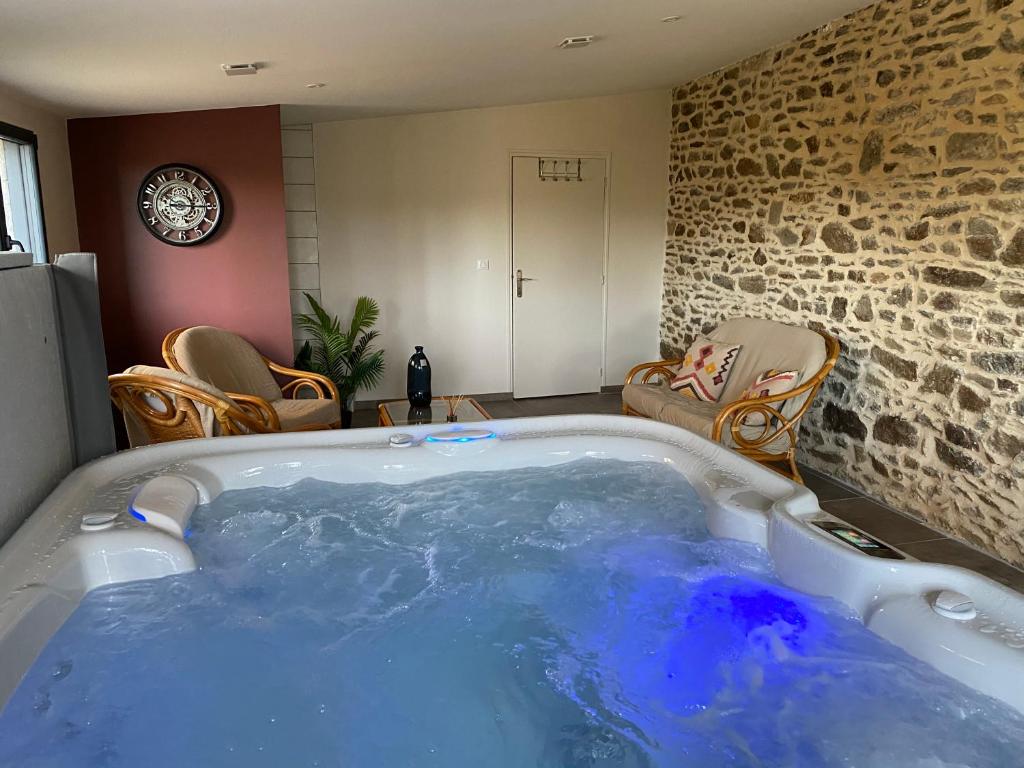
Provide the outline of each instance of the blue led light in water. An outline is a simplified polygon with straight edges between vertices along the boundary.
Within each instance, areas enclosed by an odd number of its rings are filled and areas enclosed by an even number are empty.
[[[705,582],[696,590],[691,601],[687,625],[702,632],[719,631],[729,638],[728,643],[722,637],[721,644],[742,643],[760,628],[773,627],[790,650],[799,652],[803,646],[803,637],[808,630],[808,618],[798,603],[796,595],[778,588],[766,588],[764,584],[741,577],[724,578],[720,577]]]
[[[129,508],[131,516],[142,522],[148,522],[146,517],[137,511],[133,508]]]
[[[649,684],[668,710],[680,714],[697,712],[713,706],[737,684],[738,675],[750,674],[780,684],[790,673],[793,659],[813,654],[825,640],[827,625],[806,612],[800,596],[785,588],[743,576],[719,575],[696,584],[684,601],[676,605],[667,621],[672,628],[665,636],[666,643],[653,655],[643,648],[633,648],[623,659],[631,659],[630,676]],[[666,592],[672,585],[662,585],[660,580],[649,584],[656,592],[641,597],[640,604],[654,606],[671,604]]]
[[[807,628],[807,618],[795,602],[767,589],[757,589],[746,591],[739,589],[728,595],[733,621],[748,633],[753,630],[765,626],[780,624],[789,628],[797,635]]]

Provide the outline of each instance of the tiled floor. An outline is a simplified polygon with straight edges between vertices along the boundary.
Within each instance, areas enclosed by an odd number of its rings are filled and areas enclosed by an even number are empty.
[[[920,560],[951,564],[970,568],[1024,593],[1024,572],[957,541],[909,517],[878,503],[822,474],[802,467],[806,486],[816,494],[823,509],[832,514]],[[495,418],[507,418],[578,413],[620,413],[621,401],[617,393],[483,402],[483,407]],[[377,426],[376,410],[356,411],[353,427]]]
[[[806,485],[818,496],[822,509],[832,514],[920,560],[957,565],[976,571],[1024,593],[1024,572],[956,540],[913,519],[874,501],[808,468],[801,468]]]

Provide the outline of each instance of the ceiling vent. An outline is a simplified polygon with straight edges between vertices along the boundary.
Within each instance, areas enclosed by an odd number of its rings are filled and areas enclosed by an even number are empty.
[[[567,37],[561,41],[558,47],[564,49],[570,49],[586,47],[594,41],[594,35],[583,35],[581,36],[577,36]]]
[[[257,74],[258,68],[258,63],[242,63],[238,64],[224,64],[220,66],[227,76],[249,75],[253,75]]]

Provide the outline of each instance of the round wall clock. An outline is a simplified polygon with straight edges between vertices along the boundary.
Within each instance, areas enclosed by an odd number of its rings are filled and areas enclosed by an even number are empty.
[[[217,230],[223,218],[222,198],[219,191],[211,179],[197,168],[181,164],[166,164],[153,169],[144,179],[139,189],[137,201],[138,210],[144,224],[150,232],[161,241],[177,246],[190,246],[209,240]]]

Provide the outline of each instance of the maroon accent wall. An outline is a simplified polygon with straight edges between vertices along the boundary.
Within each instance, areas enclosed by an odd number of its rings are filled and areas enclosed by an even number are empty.
[[[266,355],[286,363],[292,359],[292,351],[279,106],[260,107],[69,120],[68,133],[81,250],[97,252],[103,325],[109,369],[115,372],[137,363],[162,365],[160,347],[164,335],[175,327],[208,324],[226,328],[242,334]],[[168,163],[195,165],[209,175],[220,189],[224,202],[224,223],[209,242],[189,247],[176,247],[161,242],[147,232],[136,210],[138,185],[152,168]]]

